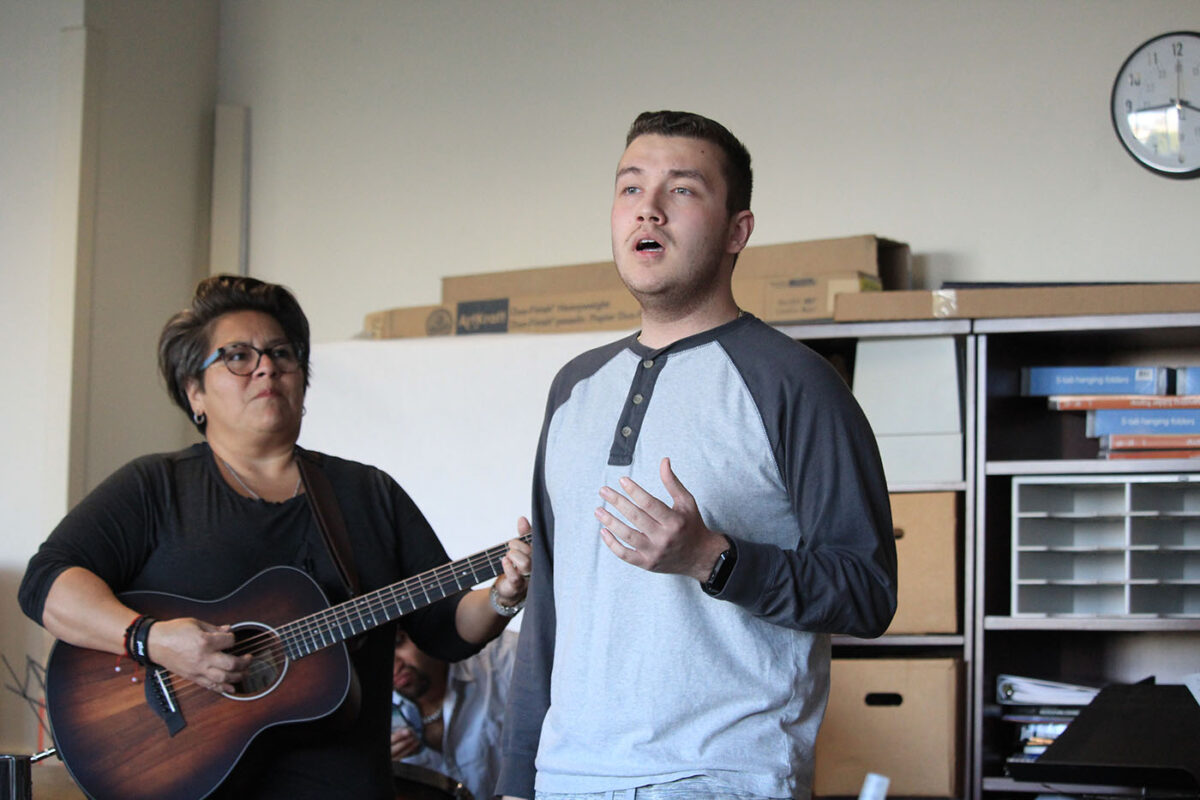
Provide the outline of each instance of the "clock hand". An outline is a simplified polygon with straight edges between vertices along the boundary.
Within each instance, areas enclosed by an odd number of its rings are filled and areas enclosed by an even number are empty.
[[[1182,62],[1177,59],[1176,66],[1177,81],[1176,104],[1177,108],[1181,107],[1183,103],[1182,70]]]
[[[1146,106],[1141,108],[1136,109],[1131,113],[1138,114],[1153,111],[1159,111],[1177,107],[1177,102],[1168,102],[1168,103],[1150,106]]]

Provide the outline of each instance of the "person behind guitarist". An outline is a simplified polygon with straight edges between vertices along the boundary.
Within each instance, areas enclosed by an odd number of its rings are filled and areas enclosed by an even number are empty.
[[[300,460],[327,477],[347,530],[354,569],[365,593],[447,563],[446,551],[413,501],[388,475],[372,467],[297,447],[310,373],[308,319],[286,288],[247,277],[221,275],[200,282],[190,306],[168,320],[159,341],[159,366],[172,399],[190,418],[205,440],[178,452],[143,456],[120,468],[73,508],[31,559],[18,594],[23,611],[59,639],[79,647],[116,654],[118,666],[136,655],[212,692],[232,692],[246,674],[251,658],[225,652],[235,641],[230,629],[193,616],[149,621],[116,595],[131,590],[152,590],[198,600],[222,599],[268,566],[289,565],[310,574],[333,604],[347,599],[348,591],[314,518],[301,477]],[[318,721],[269,727],[258,735],[211,798],[394,798],[390,761],[390,696],[395,624],[384,624],[359,637],[350,648],[362,698],[357,708]],[[462,591],[401,618],[403,628],[422,648],[448,661],[468,657],[501,632],[525,596],[530,565],[529,545],[513,539],[492,590]],[[140,744],[113,736],[113,761]],[[248,704],[229,700],[230,714],[251,713]]]
[[[398,632],[395,650],[393,709],[392,758],[407,764],[432,770],[462,783],[475,800],[492,799],[500,764],[500,742],[518,638],[518,632],[507,630],[473,656],[452,665],[423,652],[402,632]]]

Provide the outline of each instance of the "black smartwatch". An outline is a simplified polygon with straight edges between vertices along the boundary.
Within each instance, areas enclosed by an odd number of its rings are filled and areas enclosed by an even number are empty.
[[[726,536],[730,546],[719,555],[707,580],[701,584],[702,591],[713,597],[723,591],[737,559],[737,549],[734,540]]]

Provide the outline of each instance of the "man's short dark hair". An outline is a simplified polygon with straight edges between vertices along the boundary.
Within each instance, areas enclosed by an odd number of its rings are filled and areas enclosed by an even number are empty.
[[[737,212],[749,209],[753,183],[750,154],[745,146],[723,125],[700,115],[688,112],[663,110],[642,112],[633,122],[627,135],[626,146],[641,135],[657,135],[700,139],[717,145],[724,154],[723,172],[728,188],[726,201],[728,213],[731,217]]]

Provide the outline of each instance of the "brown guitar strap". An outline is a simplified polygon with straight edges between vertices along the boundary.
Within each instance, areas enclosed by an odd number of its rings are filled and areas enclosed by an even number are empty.
[[[297,463],[311,510],[343,583],[352,599],[361,593],[348,536],[338,503],[329,480],[318,464],[321,455],[297,447]]]

